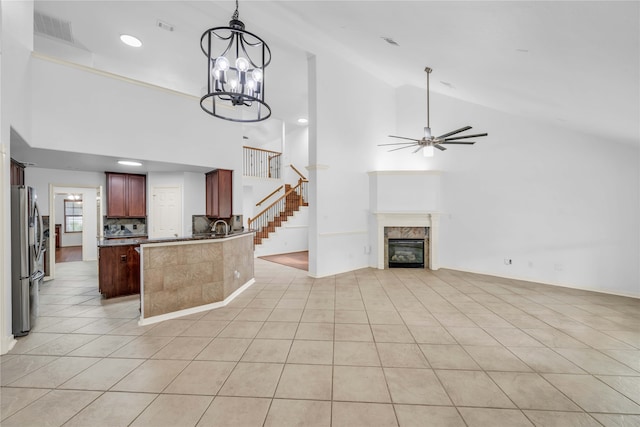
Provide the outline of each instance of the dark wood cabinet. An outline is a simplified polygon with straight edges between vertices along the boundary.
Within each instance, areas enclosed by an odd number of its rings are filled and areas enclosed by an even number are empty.
[[[102,295],[107,298],[136,294],[140,293],[140,256],[136,249],[138,245],[118,245],[114,246],[100,247],[99,252],[99,290]]]
[[[146,217],[146,175],[128,175],[127,189],[128,195],[128,216],[133,217]]]
[[[206,174],[206,216],[214,218],[230,218],[232,215],[233,178],[233,170],[217,169]]]
[[[135,218],[146,217],[146,175],[127,174],[107,172],[106,194],[107,198],[107,217],[124,218],[131,217]]]
[[[24,185],[24,165],[18,162],[11,158],[10,175],[10,185]]]

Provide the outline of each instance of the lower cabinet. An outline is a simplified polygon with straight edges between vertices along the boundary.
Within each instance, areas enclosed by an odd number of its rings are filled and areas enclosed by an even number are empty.
[[[137,250],[138,245],[119,245],[113,246],[99,247],[99,292],[106,298],[136,294],[140,293],[140,256]]]

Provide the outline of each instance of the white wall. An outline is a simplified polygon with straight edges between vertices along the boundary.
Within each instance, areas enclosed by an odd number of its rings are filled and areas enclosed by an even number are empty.
[[[535,122],[436,94],[431,94],[431,127],[436,135],[470,124],[475,128],[468,133],[489,132],[489,137],[479,138],[474,146],[454,146],[430,159],[408,153],[388,153],[378,163],[400,168],[414,168],[422,164],[424,169],[442,169],[443,214],[441,221],[441,243],[440,260],[443,267],[614,293],[640,296],[640,273],[638,263],[640,256],[640,146],[625,145],[616,141],[604,141],[556,126]],[[420,125],[424,122],[424,90],[400,88],[397,99],[398,133],[404,136],[421,135]],[[504,258],[512,259],[512,265],[505,265]]]
[[[187,172],[188,173],[184,173],[184,190],[183,194],[184,204],[184,214],[185,220],[184,235],[188,235],[192,234],[192,215],[204,215],[206,212],[206,183],[204,174]],[[236,178],[241,174],[235,175],[234,173],[234,178]]]
[[[106,181],[106,177],[104,173],[100,172],[91,172],[33,167],[29,167],[25,169],[25,184],[35,188],[38,198],[38,202],[43,215],[50,215],[49,208],[50,204],[49,199],[49,188],[50,184],[58,187],[91,187],[96,188],[101,186],[104,188]]]
[[[155,87],[65,64],[61,64],[35,57],[33,61],[33,121],[38,124],[34,128],[31,143],[34,147],[112,156],[123,156],[143,160],[152,160],[242,171],[242,126],[214,118],[202,111],[197,98]],[[234,175],[234,208],[241,208],[241,179]]]
[[[394,102],[395,94],[393,88],[327,52],[310,58],[309,153],[310,208],[309,231],[309,273],[313,276],[324,276],[369,266],[369,256],[367,252],[369,245],[368,229],[369,213],[368,171],[374,170],[377,143],[384,143],[384,136],[395,128]]]
[[[10,136],[12,127],[28,142],[31,138],[31,65],[30,54],[33,48],[33,1],[19,1],[0,0],[0,151],[2,155],[0,171],[2,175],[0,193],[0,272],[0,354],[6,353],[15,343],[12,333],[11,284],[11,257],[10,238],[11,234],[10,215]]]
[[[283,171],[283,177],[285,182],[291,184],[297,183],[299,176],[289,165],[295,166],[304,176],[308,178],[307,166],[309,165],[308,127],[295,125],[289,127],[285,135],[285,151],[283,161],[284,166]]]

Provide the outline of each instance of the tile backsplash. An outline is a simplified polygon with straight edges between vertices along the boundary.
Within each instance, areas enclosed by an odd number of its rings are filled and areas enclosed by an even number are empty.
[[[192,215],[192,233],[195,234],[210,233],[213,223],[217,220],[214,218],[210,218],[204,215]],[[243,218],[242,215],[234,215],[233,217],[228,219],[223,219],[229,227],[229,231],[239,231],[244,229],[242,225]]]
[[[104,233],[105,237],[135,236],[143,235],[147,235],[146,220],[139,218],[124,218],[120,219],[104,217],[103,223],[104,225]]]

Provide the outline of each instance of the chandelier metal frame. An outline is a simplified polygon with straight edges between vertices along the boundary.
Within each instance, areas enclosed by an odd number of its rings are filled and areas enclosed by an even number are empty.
[[[271,61],[271,52],[269,46],[258,36],[246,30],[243,22],[239,20],[238,5],[238,0],[236,0],[236,8],[228,27],[216,27],[208,29],[202,34],[200,44],[203,52],[207,58],[207,92],[200,100],[201,108],[209,114],[222,119],[237,122],[256,122],[268,119],[271,115],[271,109],[265,100],[265,69]]]

